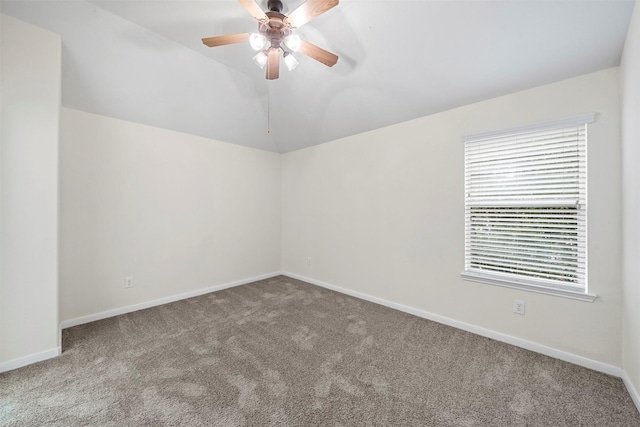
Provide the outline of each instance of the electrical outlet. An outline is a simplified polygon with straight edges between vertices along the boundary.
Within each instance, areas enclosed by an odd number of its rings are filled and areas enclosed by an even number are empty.
[[[310,266],[312,265],[312,259],[313,258],[309,257],[307,259],[307,265]]]
[[[134,285],[133,281],[133,277],[131,275],[130,277],[126,277],[125,280],[124,287],[127,288],[132,288]]]
[[[525,315],[525,302],[521,300],[514,300],[513,303],[513,313],[519,314],[521,315]]]

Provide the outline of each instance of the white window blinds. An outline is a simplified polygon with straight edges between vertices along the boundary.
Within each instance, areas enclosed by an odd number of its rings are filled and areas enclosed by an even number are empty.
[[[587,124],[593,121],[594,113],[563,121],[545,125],[465,138],[465,272],[526,285],[556,288],[578,292],[586,292],[586,257],[587,247],[586,224],[586,150]]]

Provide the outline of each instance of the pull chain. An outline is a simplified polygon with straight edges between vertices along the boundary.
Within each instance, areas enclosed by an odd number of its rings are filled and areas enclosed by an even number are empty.
[[[267,95],[268,99],[267,118],[267,133],[270,133],[270,93],[269,91]]]

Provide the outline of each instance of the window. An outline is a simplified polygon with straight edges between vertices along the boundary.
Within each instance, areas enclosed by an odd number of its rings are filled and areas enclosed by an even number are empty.
[[[595,296],[587,294],[587,191],[586,152],[587,124],[594,121],[595,112],[561,121],[512,130],[465,137],[465,270],[462,277],[471,280],[594,301]]]

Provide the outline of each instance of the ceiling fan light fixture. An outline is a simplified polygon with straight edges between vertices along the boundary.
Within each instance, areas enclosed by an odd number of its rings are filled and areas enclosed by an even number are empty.
[[[293,70],[299,65],[298,60],[289,54],[298,52],[329,67],[334,66],[338,60],[338,56],[302,39],[293,32],[310,21],[323,14],[339,4],[339,0],[297,0],[302,2],[287,15],[282,13],[284,7],[281,0],[237,0],[248,11],[258,25],[256,34],[248,32],[202,38],[203,44],[209,47],[215,47],[248,42],[257,53],[253,58],[254,62],[262,69],[266,69],[266,80],[278,80],[281,63],[280,59],[284,57],[288,69]],[[267,3],[268,11],[264,11],[261,5]]]
[[[261,51],[256,54],[253,58],[254,61],[259,68],[264,69],[265,66],[268,60],[268,55],[263,51]]]
[[[249,39],[250,44],[253,49],[257,51],[258,51],[262,50],[265,46],[267,42],[266,38],[264,35],[256,33],[251,33]]]
[[[291,71],[295,69],[299,64],[297,60],[293,55],[289,53],[285,53],[284,57],[284,61],[286,65],[288,70]]]
[[[291,34],[287,36],[286,36],[284,40],[284,43],[287,48],[293,52],[297,52],[300,48],[301,44],[301,40],[299,36],[295,34]]]

